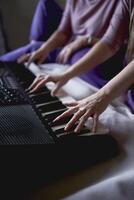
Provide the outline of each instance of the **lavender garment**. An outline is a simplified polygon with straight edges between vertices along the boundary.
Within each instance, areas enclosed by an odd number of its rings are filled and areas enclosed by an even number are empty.
[[[100,38],[104,42],[108,43],[112,46],[114,51],[117,51],[121,45],[127,37],[128,33],[128,28],[127,30],[129,18],[128,13],[126,6],[123,2],[122,0],[76,0],[78,1],[72,0],[67,0],[66,3],[66,7],[63,16],[62,20],[59,26],[59,30],[68,34],[69,35],[73,35],[74,37],[75,38],[81,35],[94,36]]]
[[[78,1],[72,0],[67,0],[65,10],[63,14],[63,17],[59,26],[59,30],[71,36],[75,39],[81,35],[90,36],[94,36],[100,38],[101,41],[110,45],[113,53],[118,53],[109,60],[98,66],[94,67],[94,69],[81,75],[81,78],[94,85],[100,88],[109,80],[118,73],[120,72],[123,67],[123,63],[124,49],[117,52],[123,44],[126,39],[127,41],[128,35],[129,17],[128,8],[122,0],[112,0],[114,1],[108,0],[76,0]],[[90,50],[87,48],[77,52],[72,56],[71,60],[72,60],[76,62]],[[73,62],[71,61],[71,65]]]
[[[34,15],[34,16],[31,27],[30,36],[30,40],[43,41],[47,39],[54,31],[58,26],[62,16],[62,10],[58,4],[57,4],[55,0],[40,0],[37,6],[36,11]]]
[[[93,35],[99,37],[103,36],[107,29],[110,23],[110,21],[114,15],[115,10],[117,10],[120,5],[119,4],[122,0],[117,1],[117,0],[77,0],[78,1],[71,0],[67,0],[65,11],[63,17],[59,26],[59,30],[64,31],[69,34],[74,35],[74,37],[81,35]],[[106,82],[120,71],[122,67],[122,63],[124,52],[121,50],[116,56],[109,60],[111,62],[107,62],[101,65],[97,66],[91,71],[81,75],[81,78],[94,85],[98,87],[102,87]],[[31,32],[31,39],[40,39],[42,34],[43,34],[43,30],[47,30],[47,27],[43,27],[47,25],[46,21],[51,22],[49,15],[52,19],[52,15],[50,7],[54,9],[55,4],[50,5],[50,1],[44,0],[40,0],[35,13],[32,25]],[[43,43],[36,41],[34,43],[23,47],[16,50],[1,57],[0,59],[4,61],[11,61],[15,60],[22,55],[28,52],[32,52],[32,51],[37,49]],[[85,48],[75,53],[70,59],[69,63],[72,64],[76,62],[89,51],[89,48]],[[55,58],[57,54],[57,51],[55,51],[50,54],[49,58],[49,62],[55,62]],[[55,9],[55,15],[58,14],[57,9]],[[107,33],[106,37],[102,37],[103,40],[107,38]],[[73,6],[75,1],[75,7]],[[44,25],[43,23],[44,20]],[[41,28],[42,25],[42,30]]]
[[[109,26],[101,41],[106,43],[110,45],[113,50],[113,52],[116,52],[124,41],[127,40],[128,40],[129,30],[129,24],[130,16],[129,9],[128,0],[124,0],[120,1],[116,9]]]
[[[32,52],[40,47],[43,43],[44,42],[34,41],[36,42],[32,43],[29,44],[14,50],[1,56],[0,57],[0,61],[16,61],[18,58],[27,53]]]

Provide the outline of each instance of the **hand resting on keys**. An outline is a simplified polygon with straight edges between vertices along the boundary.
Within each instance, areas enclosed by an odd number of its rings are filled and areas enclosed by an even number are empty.
[[[99,115],[105,110],[108,105],[109,100],[108,102],[107,96],[105,96],[103,92],[102,93],[101,90],[96,93],[82,100],[68,104],[68,105],[70,108],[55,119],[54,121],[60,120],[63,118],[71,115],[74,114],[70,121],[69,121],[65,127],[65,131],[67,131],[71,129],[75,123],[79,123],[78,124],[75,129],[74,132],[79,133],[83,128],[85,124],[89,117],[92,117],[93,121],[92,132],[96,132],[97,130],[97,126]]]

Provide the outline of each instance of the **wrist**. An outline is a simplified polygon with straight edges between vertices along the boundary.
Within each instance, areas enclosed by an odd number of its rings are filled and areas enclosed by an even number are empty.
[[[99,94],[102,96],[104,101],[106,100],[106,101],[110,103],[113,99],[114,98],[112,94],[113,94],[110,90],[109,88],[104,88],[106,87],[103,88],[99,90]]]
[[[73,70],[67,69],[63,74],[63,76],[66,77],[64,78],[69,80],[74,77],[72,71]]]
[[[88,39],[88,46],[92,46],[96,44],[99,40],[99,38],[91,36],[89,36]]]
[[[46,41],[40,48],[40,50],[44,52],[48,52],[48,53],[52,51],[51,48],[52,47],[48,44],[47,43]]]
[[[89,37],[87,36],[80,36],[76,39],[75,44],[76,48],[78,48],[87,47],[88,45],[88,41]]]
[[[90,37],[86,36],[82,38],[81,41],[81,46],[84,47],[88,46],[88,42],[89,38]]]

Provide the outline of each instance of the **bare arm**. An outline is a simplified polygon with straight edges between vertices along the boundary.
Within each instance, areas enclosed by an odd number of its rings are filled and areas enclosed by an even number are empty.
[[[65,33],[58,30],[56,30],[50,37],[42,46],[41,48],[43,49],[47,49],[49,52],[55,49],[56,48],[60,47],[66,44],[70,37],[68,36],[70,35],[65,34]]]
[[[107,30],[103,36],[100,40],[100,41],[96,43],[90,51],[81,59],[75,64],[72,66],[68,72],[69,74],[70,72],[70,77],[76,76],[88,70],[90,70],[96,66],[97,65],[105,61],[116,53],[124,42],[125,40],[128,36],[129,18],[129,14],[128,11],[124,5],[125,4],[121,1],[120,1],[116,9],[110,22],[109,26]],[[125,23],[125,27],[124,25]]]
[[[66,73],[68,73],[70,77],[71,78],[75,76],[77,76],[82,73],[88,71],[86,70],[90,70],[99,64],[105,61],[109,58],[114,54],[111,48],[108,44],[104,43],[103,44],[100,40],[100,42],[96,43],[88,53],[76,63],[70,68],[69,69]]]
[[[62,118],[72,114],[74,113],[74,110],[76,112],[74,116],[72,118],[68,123],[65,128],[65,130],[69,130],[78,120],[78,125],[75,130],[76,132],[80,132],[88,118],[91,117],[93,118],[93,132],[95,132],[97,128],[97,122],[100,114],[106,109],[108,105],[114,98],[118,96],[129,88],[134,82],[134,59],[132,62],[127,65],[124,69],[109,82],[102,88],[99,91],[92,95],[82,100],[77,102],[76,105],[75,105],[58,117],[57,118],[56,120],[62,119]]]
[[[113,55],[113,52],[110,46],[105,43],[99,42],[88,52],[88,53],[75,64],[73,65],[60,75],[51,75],[48,77],[46,79],[45,75],[43,79],[39,84],[38,79],[34,82],[34,86],[32,83],[32,92],[34,92],[36,91],[45,84],[47,83],[45,82],[53,81],[57,84],[56,85],[52,92],[52,95],[55,95],[60,88],[69,80],[73,77],[78,75],[86,71],[91,69],[95,66],[99,64],[107,59]],[[31,87],[30,88],[31,90]]]
[[[32,53],[31,54],[29,53],[22,56],[18,59],[18,63],[22,63],[28,61],[28,65],[29,67],[30,63],[36,60],[37,60],[37,63],[40,64],[47,58],[50,52],[54,50],[54,49],[62,46],[66,44],[70,37],[69,35],[64,33],[64,32],[57,30],[56,30],[50,37],[46,42],[44,42],[42,46],[38,49]]]
[[[100,92],[103,91],[106,96],[108,96],[109,101],[113,101],[111,100],[118,96],[122,93],[126,91],[134,82],[134,60],[128,64],[121,72],[117,75],[108,83],[100,90]]]

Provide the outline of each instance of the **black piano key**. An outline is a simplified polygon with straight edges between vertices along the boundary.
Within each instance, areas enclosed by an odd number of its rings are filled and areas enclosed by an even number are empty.
[[[81,136],[85,134],[89,134],[90,132],[91,131],[86,128],[84,128],[80,133],[76,133],[75,134],[74,129],[68,130],[70,131],[65,131],[64,128],[65,127],[58,129],[54,130],[54,134],[55,133],[57,137],[62,137],[60,136],[64,137],[65,136],[66,137],[68,135],[72,135]]]
[[[35,75],[30,71],[22,64],[19,64],[19,65],[16,63],[12,64],[14,63],[8,63],[9,67],[11,64],[12,72],[13,70],[15,77],[16,75],[16,78],[23,88],[26,89],[31,85],[35,78]],[[40,88],[38,92],[46,91],[47,90],[49,91],[47,87],[45,86],[41,88]]]
[[[58,98],[57,97],[53,97],[49,94],[42,94],[44,95],[40,95],[32,97],[31,100],[33,103],[37,105],[38,104],[45,103],[46,102],[50,102],[58,100]]]
[[[31,99],[35,97],[38,97],[40,95],[49,95],[50,93],[50,91],[49,90],[45,90],[43,91],[39,91],[35,93],[29,93],[28,91],[29,98],[31,98]]]
[[[64,128],[60,128],[62,129],[58,129],[54,131],[54,132],[57,137],[60,137],[61,135],[70,134],[72,133],[72,131],[68,132],[65,131]]]
[[[85,127],[84,128],[84,129],[79,132],[81,133],[78,133],[78,136],[85,136],[93,134],[92,133],[90,130]],[[75,134],[77,134],[76,132]]]
[[[39,90],[32,94],[34,95],[32,96],[44,93],[46,93],[50,94],[50,90],[44,85],[43,87],[38,89]],[[29,86],[30,86],[30,85],[29,84]]]
[[[38,110],[42,113],[49,112],[56,110],[64,109],[67,107],[60,102],[62,101],[57,100],[59,101],[50,102],[37,106]]]
[[[42,117],[46,119],[47,119],[48,123],[51,124],[53,120],[64,112],[65,112],[66,109],[67,111],[66,107],[65,109],[57,110],[53,112],[47,113],[42,113]]]
[[[28,88],[32,83],[34,81],[26,80],[22,79],[18,77],[17,80],[19,82],[23,89],[28,89]]]
[[[53,120],[50,124],[51,126],[52,127],[60,125],[65,124],[66,124],[70,121],[73,116],[72,114],[71,116],[65,117],[60,120],[54,122]]]
[[[39,89],[36,93],[36,94],[43,93],[43,92],[48,93],[46,92],[50,93],[50,90],[45,86],[41,87],[43,88],[39,88]]]
[[[55,131],[59,131],[59,133],[64,133],[65,132],[64,129],[66,125],[67,124],[63,124],[58,126],[52,127],[52,129],[56,134],[57,132]]]
[[[72,129],[68,131],[65,131],[64,129],[66,125],[67,124],[65,124],[55,127],[52,128],[53,131],[57,137],[60,137],[61,135],[72,134],[74,133],[74,130]]]

